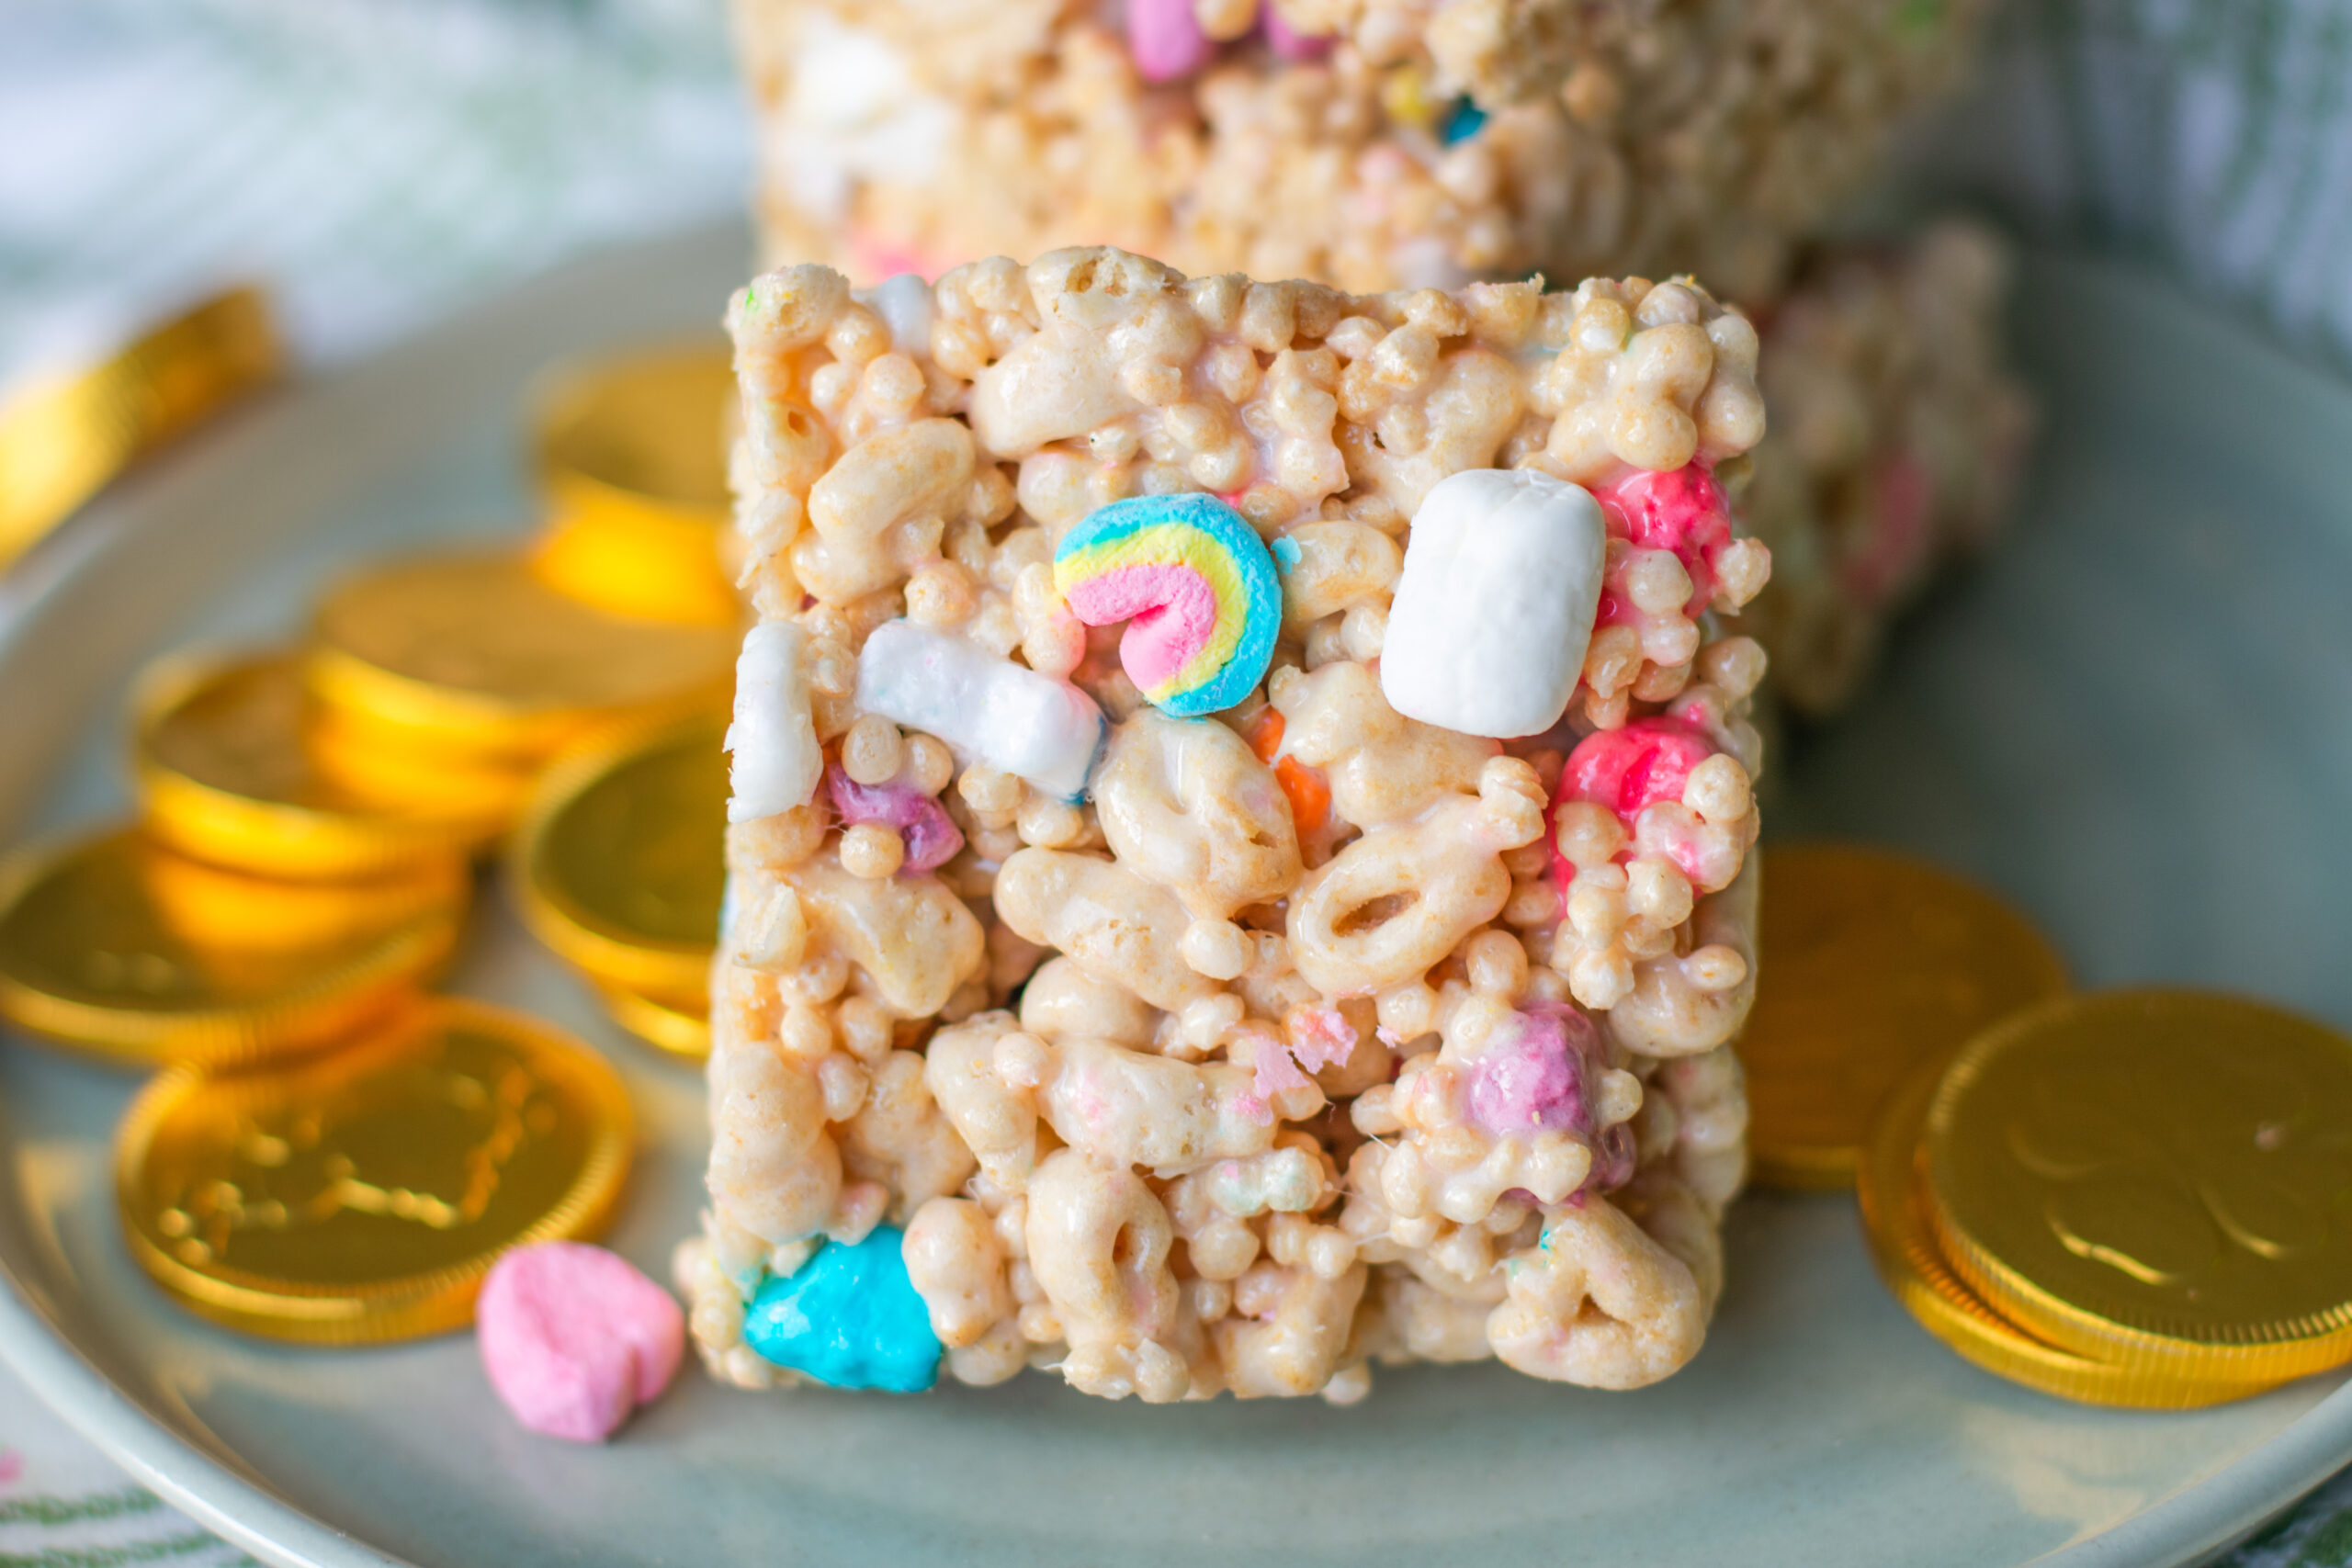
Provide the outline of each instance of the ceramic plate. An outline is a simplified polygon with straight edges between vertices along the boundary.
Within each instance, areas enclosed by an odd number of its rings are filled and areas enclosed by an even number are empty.
[[[1917,1329],[1872,1279],[1848,1199],[1751,1196],[1729,1221],[1730,1289],[1702,1356],[1669,1383],[1630,1396],[1561,1389],[1487,1368],[1383,1371],[1367,1404],[1218,1403],[1158,1410],[1086,1401],[1043,1379],[925,1397],[729,1392],[693,1373],[613,1445],[589,1450],[528,1437],[499,1412],[463,1336],[356,1353],[288,1348],[213,1329],[171,1307],[125,1255],[109,1202],[107,1135],[134,1083],[108,1069],[13,1041],[0,1054],[0,1348],[28,1382],[158,1492],[272,1562],[320,1567],[595,1563],[1285,1563],[1405,1562],[1806,1564],[2183,1563],[2246,1531],[2352,1453],[2352,1392],[2318,1379],[2201,1414],[2117,1414],[2051,1401],[1974,1371]],[[2018,339],[2050,412],[2029,504],[2008,547],[1916,619],[1858,712],[1784,757],[1777,829],[1858,834],[1915,847],[2004,886],[2043,920],[2088,983],[2159,979],[2232,986],[2352,1023],[2352,836],[2341,825],[2352,791],[2352,525],[2339,471],[2352,443],[2352,396],[2126,270],[2046,258],[2028,269]],[[719,230],[594,260],[254,412],[110,499],[0,589],[0,839],[122,812],[119,709],[141,660],[190,640],[287,636],[320,582],[353,561],[526,526],[516,396],[544,361],[611,341],[709,327],[749,248]],[[491,898],[453,984],[570,1024],[618,1062],[641,1104],[647,1145],[615,1244],[655,1274],[694,1218],[704,1144],[698,1076],[626,1041]]]

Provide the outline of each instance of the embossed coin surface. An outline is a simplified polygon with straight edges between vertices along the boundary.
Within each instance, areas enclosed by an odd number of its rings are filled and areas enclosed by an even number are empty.
[[[729,784],[723,719],[713,714],[587,749],[552,769],[516,837],[512,886],[530,929],[550,948],[599,980],[641,996],[693,996],[704,990],[715,946],[726,879],[724,854]]]
[[[1850,1182],[1873,1113],[1917,1063],[1945,1055],[1994,1021],[2066,989],[2064,967],[2045,940],[2023,917],[1984,889],[1931,865],[1889,852],[1850,844],[1768,845],[1757,996],[1738,1052],[1747,1074],[1751,1115],[1750,1144],[1757,1177],[1776,1186],[1834,1188]]]
[[[266,874],[293,877],[351,877],[431,858],[452,859],[512,820],[516,792],[455,791],[432,784],[394,794],[356,789],[322,751],[309,716],[300,656],[274,654],[240,658],[166,660],[144,681],[135,728],[135,771],[143,813],[153,834],[193,855]]]
[[[145,1269],[187,1307],[234,1327],[295,1341],[349,1343],[410,1337],[464,1325],[482,1278],[503,1249],[523,1243],[594,1235],[609,1216],[629,1162],[633,1122],[625,1087],[602,1057],[537,1021],[472,1002],[424,999],[359,1043],[300,1064],[209,1076],[186,1071],[163,1076],[133,1102],[117,1135],[117,1197],[131,1249]]]
[[[2283,1379],[2352,1360],[2352,1041],[2314,1022],[2248,1000],[2188,992],[2106,992],[2047,1004],[1990,1031],[1956,1057],[1929,1108],[1923,1171],[1936,1239],[1958,1275],[1991,1306],[2038,1337],[2092,1358],[2198,1376]]]
[[[1857,1190],[1873,1263],[1889,1290],[1921,1325],[1961,1356],[1988,1371],[2050,1394],[2087,1403],[2140,1408],[2184,1409],[2245,1397],[2274,1383],[2189,1379],[2091,1359],[2036,1338],[1997,1314],[1959,1280],[1937,1247],[1916,1177],[1929,1102],[1941,1077],[1943,1063],[1931,1060],[1915,1071],[1881,1111],[1857,1173]]]
[[[331,705],[436,735],[450,744],[544,754],[602,720],[725,693],[738,641],[731,625],[681,625],[622,616],[585,604],[544,583],[519,557],[451,554],[386,566],[344,584],[321,604],[310,677],[313,690]]]
[[[189,860],[130,829],[22,852],[0,870],[0,1015],[27,1029],[137,1061],[222,1065],[318,1049],[394,1005],[437,969],[456,945],[468,886],[456,863],[440,861],[364,882],[301,884],[256,877]]]

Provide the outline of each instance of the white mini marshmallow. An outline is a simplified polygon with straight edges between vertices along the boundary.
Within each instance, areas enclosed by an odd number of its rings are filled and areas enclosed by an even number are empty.
[[[1102,741],[1106,723],[1097,704],[1077,686],[997,656],[962,637],[933,632],[902,619],[884,624],[869,636],[860,655],[857,699],[860,708],[937,737],[957,750],[1066,799],[1082,795]]]
[[[1500,739],[1542,733],[1559,720],[1577,683],[1593,628],[1604,573],[1606,526],[1599,502],[1583,488],[1532,470],[1474,469],[1449,476],[1430,490],[1412,519],[1404,563],[1388,619],[1380,661],[1382,690],[1391,706],[1404,716],[1462,733]]]
[[[859,186],[870,182],[918,185],[931,178],[945,153],[956,120],[947,103],[923,92],[907,55],[879,32],[842,25],[824,10],[812,8],[790,51],[787,78],[779,108],[768,120],[766,165],[780,171],[793,199],[814,217],[845,220]]]
[[[823,756],[812,722],[805,631],[796,625],[781,621],[758,624],[746,635],[739,656],[732,721],[724,742],[731,755],[729,822],[742,822],[781,813],[809,802],[823,770]]]
[[[934,297],[931,287],[919,274],[900,273],[866,290],[854,291],[854,296],[876,312],[890,332],[894,350],[920,361],[929,359],[931,333],[934,312]]]

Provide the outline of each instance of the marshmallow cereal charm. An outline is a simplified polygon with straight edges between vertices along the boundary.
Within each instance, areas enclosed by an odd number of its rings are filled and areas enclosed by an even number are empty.
[[[1381,688],[1390,705],[1407,717],[1471,735],[1509,738],[1542,733],[1559,721],[1581,676],[1602,586],[1607,530],[1600,505],[1586,490],[1536,470],[1471,469],[1453,475],[1432,487],[1413,516],[1410,541],[1388,619],[1381,669]]]
[[[708,1208],[673,1261],[704,1367],[737,1388],[991,1386],[1033,1370],[1104,1399],[1363,1398],[1379,1362],[1495,1359],[1531,1376],[1616,1389],[1668,1377],[1699,1350],[1721,1280],[1717,1225],[1745,1171],[1746,1086],[1730,1047],[1753,995],[1757,642],[1724,629],[1770,572],[1770,552],[1741,532],[1736,492],[1761,425],[1751,325],[1690,280],[1592,279],[1564,294],[1528,281],[1358,296],[1313,283],[1185,276],[1150,259],[1098,246],[978,263],[861,294],[814,265],[763,275],[730,308],[742,393],[737,530],[752,612],[728,865],[731,920],[711,973]],[[1140,19],[1270,30],[1270,9],[1173,0]]]
[[[1211,496],[1189,494],[1128,499],[1095,511],[1062,537],[1055,552],[1054,581],[1075,617],[1090,626],[1127,623],[1119,649],[1124,668],[1149,702],[1172,716],[1212,714],[1236,705],[1264,678],[1281,619],[1282,592],[1272,555],[1250,525],[1229,506]]]
[[[825,766],[810,716],[810,697],[805,663],[808,637],[798,626],[774,621],[754,626],[747,635],[738,660],[734,716],[724,743],[732,756],[729,820],[741,821],[770,816],[809,802]]]
[[[900,620],[878,627],[868,637],[858,664],[857,700],[867,712],[932,733],[999,769],[1065,798],[1081,794],[1103,735],[1103,716],[1092,700],[1072,684],[988,654],[982,647]]]
[[[600,1442],[619,1428],[635,1408],[658,1397],[669,1385],[684,1355],[686,1332],[684,1314],[668,1292],[618,1256],[601,1247],[568,1241],[548,1241],[516,1248],[500,1259],[485,1280],[475,1311],[478,1345],[492,1387],[517,1420],[531,1430],[573,1441]]]

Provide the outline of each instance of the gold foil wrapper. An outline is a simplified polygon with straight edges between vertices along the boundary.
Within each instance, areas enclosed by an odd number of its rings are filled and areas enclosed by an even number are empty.
[[[523,559],[507,555],[447,555],[389,564],[341,584],[320,605],[308,677],[313,694],[333,708],[367,715],[381,725],[430,736],[443,749],[538,761],[602,724],[631,714],[666,713],[723,698],[731,680],[737,640],[733,625],[683,625],[619,616],[577,601],[544,584]]]
[[[538,477],[549,516],[531,558],[540,580],[571,597],[618,615],[692,624],[732,626],[742,614],[725,558],[729,505],[724,447],[727,421],[736,393],[729,348],[723,340],[638,351],[558,370],[543,381],[534,400]]]
[[[2064,968],[2045,938],[2016,909],[1975,885],[1909,856],[1858,845],[1800,843],[1765,848],[1758,992],[1739,1048],[1750,1095],[1750,1152],[1758,1180],[1782,1188],[1829,1189],[1849,1185],[1873,1114],[1917,1064],[1943,1057],[2000,1018],[2067,990]]]
[[[133,1255],[160,1285],[194,1312],[241,1330],[299,1342],[346,1344],[401,1338],[465,1326],[482,1280],[502,1252],[519,1244],[596,1235],[610,1217],[631,1160],[634,1122],[625,1087],[604,1058],[537,1021],[475,1003],[438,999],[418,1002],[376,1032],[335,1054],[290,1066],[212,1075],[186,1071],[164,1075],[136,1099],[117,1134],[118,1204]]]
[[[322,725],[306,690],[299,654],[169,659],[145,677],[136,705],[133,767],[143,815],[153,835],[194,856],[266,875],[302,879],[359,877],[428,860],[457,861],[512,823],[531,777],[519,770],[459,769],[389,741],[369,746],[339,725]]]
[[[512,843],[509,886],[527,925],[546,945],[606,987],[642,1000],[702,997],[718,938],[726,883],[725,843],[729,788],[724,717],[714,713],[628,733],[583,750],[551,770]]]
[[[1943,1062],[1930,1061],[1914,1074],[1883,1108],[1857,1171],[1858,1196],[1873,1262],[1885,1285],[1921,1325],[1959,1355],[1989,1372],[2052,1395],[2086,1403],[2146,1409],[2191,1409],[2249,1395],[2272,1385],[2268,1382],[2189,1377],[2092,1359],[2037,1338],[1999,1315],[1959,1280],[1936,1246],[1917,1178],[1928,1105],[1942,1077]]]
[[[2310,1021],[2251,1001],[2210,994],[2155,990],[2113,992],[2052,1002],[1987,1032],[1955,1057],[1928,1110],[1922,1169],[1927,1212],[1940,1249],[1974,1294],[2033,1335],[2081,1355],[2184,1379],[2283,1380],[2352,1361],[2352,1040]]]
[[[153,331],[106,363],[29,385],[0,407],[0,570],[86,501],[133,459],[187,430],[243,392],[275,378],[282,367],[283,349],[263,294],[243,287],[210,299]]]
[[[0,1016],[33,1032],[134,1063],[224,1066],[322,1050],[390,1010],[440,971],[458,939],[469,885],[456,863],[434,861],[359,883],[295,883],[258,877],[187,859],[135,830],[119,830],[19,852],[0,870]]]

